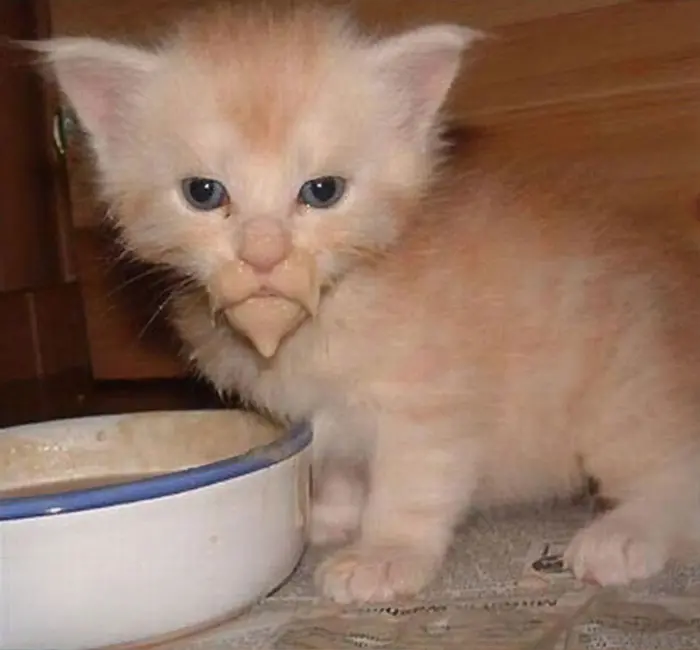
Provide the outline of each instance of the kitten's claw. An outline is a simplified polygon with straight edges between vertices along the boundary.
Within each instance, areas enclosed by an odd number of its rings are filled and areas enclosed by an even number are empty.
[[[398,546],[367,546],[357,545],[344,548],[329,557],[317,569],[315,578],[317,584],[325,596],[341,604],[379,602],[385,602],[415,594],[428,584],[435,574],[440,564],[440,558],[409,548]]]
[[[619,586],[626,585],[633,581],[646,579],[660,572],[668,560],[668,551],[662,539],[655,539],[653,535],[646,535],[640,526],[615,516],[614,512],[599,519],[577,533],[564,555],[564,561],[579,580],[604,586]]]

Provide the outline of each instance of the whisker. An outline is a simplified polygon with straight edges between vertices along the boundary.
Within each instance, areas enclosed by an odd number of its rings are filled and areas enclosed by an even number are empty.
[[[181,294],[198,286],[197,280],[189,275],[185,275],[179,277],[175,283],[161,291],[158,296],[159,298],[166,294],[164,299],[160,302],[138,335],[138,340],[142,338],[149,328],[172,301]],[[193,304],[190,308],[191,310],[194,306]]]
[[[191,276],[187,275],[183,275],[178,277],[171,287],[172,292],[184,292],[188,290],[194,289],[198,287],[199,283],[196,279]]]
[[[154,284],[160,284],[171,281],[171,279],[167,277],[158,278],[157,276],[163,272],[162,268],[155,267],[157,268],[151,268],[141,272],[134,276],[130,277],[116,286],[110,291],[108,292],[107,297],[111,297],[134,283],[149,277],[156,276]]]
[[[158,317],[169,304],[173,299],[175,294],[169,293],[164,300],[160,303],[139,333],[137,337],[140,341],[148,329],[155,321]]]

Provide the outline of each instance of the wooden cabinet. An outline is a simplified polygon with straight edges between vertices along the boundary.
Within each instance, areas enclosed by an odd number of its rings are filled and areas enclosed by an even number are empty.
[[[88,364],[83,314],[84,307],[70,253],[70,215],[64,200],[65,165],[53,152],[50,118],[54,95],[32,70],[30,58],[26,52],[6,44],[5,39],[32,39],[48,35],[48,13],[46,3],[21,0],[3,0],[0,4],[0,32],[3,42],[0,48],[0,380],[26,380],[83,370]]]
[[[469,142],[467,154],[486,165],[509,164],[516,159],[540,159],[566,169],[583,164],[607,180],[611,188],[610,199],[624,205],[694,211],[700,186],[700,0],[431,0],[356,0],[354,4],[361,19],[369,24],[393,28],[431,21],[459,21],[491,32],[495,37],[484,42],[468,65],[451,99],[451,110],[456,121],[465,124],[478,136]],[[92,371],[96,378],[138,378],[175,376],[184,371],[176,355],[176,346],[157,320],[140,336],[154,309],[133,298],[137,282],[119,290],[123,277],[110,270],[113,255],[97,231],[104,209],[95,201],[88,160],[78,138],[68,141],[66,156],[74,253],[85,314]],[[48,0],[54,34],[85,34],[147,41],[157,36],[172,17],[191,6],[202,6],[202,0]],[[45,264],[58,264],[46,257]]]

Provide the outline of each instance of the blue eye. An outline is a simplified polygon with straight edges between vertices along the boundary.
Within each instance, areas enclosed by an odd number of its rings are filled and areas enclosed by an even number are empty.
[[[194,209],[201,211],[210,211],[229,204],[229,196],[225,187],[218,181],[211,179],[196,177],[191,177],[182,181],[182,192],[185,199]]]
[[[318,209],[323,209],[328,208],[336,204],[344,195],[346,183],[343,178],[332,176],[325,176],[306,181],[301,187],[299,191],[298,198],[299,202],[310,207]]]

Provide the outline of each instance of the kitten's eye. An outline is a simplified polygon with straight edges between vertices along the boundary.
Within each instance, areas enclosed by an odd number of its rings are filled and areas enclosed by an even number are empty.
[[[339,177],[327,176],[310,180],[304,183],[300,189],[298,196],[298,201],[310,207],[320,209],[329,208],[335,204],[343,197],[345,190],[345,180]]]
[[[218,181],[211,179],[197,177],[193,177],[182,180],[182,192],[185,199],[191,206],[197,210],[204,211],[210,211],[225,205],[229,204],[229,196],[223,184]]]

